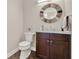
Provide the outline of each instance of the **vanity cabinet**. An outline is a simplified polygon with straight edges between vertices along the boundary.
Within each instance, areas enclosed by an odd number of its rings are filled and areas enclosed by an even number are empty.
[[[39,57],[41,59],[72,59],[70,58],[71,56],[71,35],[69,34],[65,34],[51,33],[47,33],[37,32],[36,35],[36,53],[37,57]]]

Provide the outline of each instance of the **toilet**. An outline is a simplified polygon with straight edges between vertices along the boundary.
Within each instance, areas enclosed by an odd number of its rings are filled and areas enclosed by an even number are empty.
[[[31,44],[33,40],[33,35],[35,34],[31,32],[27,32],[23,34],[25,35],[25,41],[19,43],[19,48],[21,51],[20,55],[20,59],[27,59],[29,56],[31,52]]]

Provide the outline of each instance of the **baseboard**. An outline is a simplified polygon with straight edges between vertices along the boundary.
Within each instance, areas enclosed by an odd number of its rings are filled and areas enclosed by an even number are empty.
[[[17,48],[13,50],[7,54],[7,58],[8,58],[14,54],[19,51],[19,48]],[[35,47],[31,47],[32,52],[33,51],[36,51]]]
[[[7,58],[8,58],[14,54],[19,51],[19,48],[17,48],[13,50],[7,54]]]

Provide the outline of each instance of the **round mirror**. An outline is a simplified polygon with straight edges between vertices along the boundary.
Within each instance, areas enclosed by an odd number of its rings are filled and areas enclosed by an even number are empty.
[[[56,9],[51,7],[49,8],[47,8],[44,12],[44,17],[49,20],[54,18],[55,16],[56,18],[57,13]]]
[[[45,22],[49,23],[53,23],[60,19],[62,15],[62,9],[59,5],[52,3],[45,5],[40,12],[40,16],[41,20],[43,20]]]

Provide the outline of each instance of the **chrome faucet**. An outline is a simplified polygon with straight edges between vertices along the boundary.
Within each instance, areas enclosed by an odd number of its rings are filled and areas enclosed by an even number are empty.
[[[41,26],[43,32],[44,29],[44,25]]]

